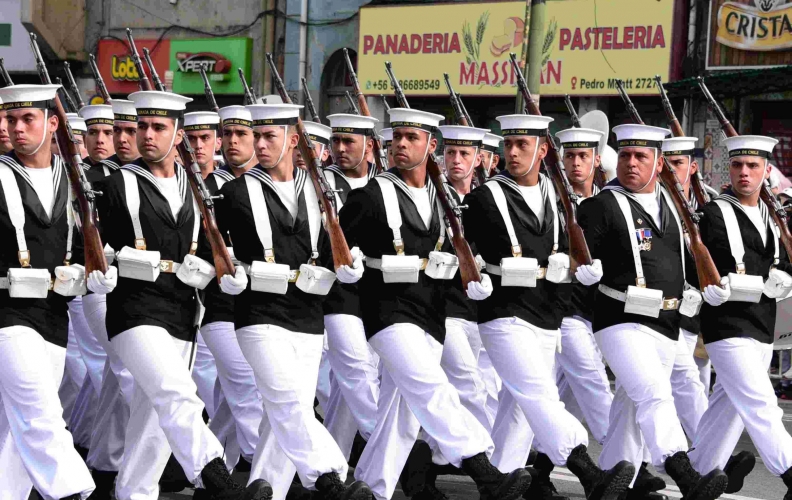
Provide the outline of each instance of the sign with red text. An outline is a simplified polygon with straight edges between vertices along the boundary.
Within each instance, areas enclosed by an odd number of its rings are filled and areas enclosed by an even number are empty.
[[[139,76],[126,43],[115,39],[100,40],[97,51],[97,64],[108,90],[112,94],[129,94],[139,90]],[[151,52],[152,61],[161,79],[165,81],[169,74],[170,40],[164,39],[159,42],[155,39],[136,39],[135,44],[142,60],[144,48],[148,48]]]

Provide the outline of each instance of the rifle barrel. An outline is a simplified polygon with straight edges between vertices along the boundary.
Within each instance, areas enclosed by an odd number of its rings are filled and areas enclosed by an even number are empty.
[[[70,64],[68,62],[64,62],[64,68],[71,92],[73,93],[75,98],[76,98],[79,109],[82,109],[85,105],[78,87],[77,86],[74,78],[70,68]]]
[[[12,86],[15,84],[14,83],[7,71],[4,64],[4,59],[0,57],[0,75],[3,79],[5,83],[5,86]]]
[[[245,76],[244,70],[242,68],[238,68],[238,73],[239,77],[244,89],[245,99],[245,104],[251,105],[255,104],[256,100],[255,96],[252,91],[252,90],[249,86]]]
[[[305,77],[301,77],[301,81],[303,88],[305,102],[307,111],[311,114],[313,122],[321,124],[321,120],[316,109],[309,91],[307,81]]]
[[[565,103],[569,113],[572,120],[573,126],[576,128],[581,128],[582,126],[578,115],[576,111],[569,95],[567,94],[565,97]]]
[[[131,56],[137,72],[139,73],[139,85],[142,90],[146,91],[153,90],[151,82],[146,74],[144,67],[138,52],[130,29],[128,27],[126,30],[127,39],[130,47]]]
[[[111,97],[102,77],[100,72],[96,63],[95,57],[92,53],[89,56],[89,63],[95,82],[97,85],[100,94],[105,102],[105,103],[110,104],[112,101]]]
[[[154,88],[160,91],[167,91],[164,85],[160,79],[153,62],[151,58],[150,52],[148,48],[144,48],[144,57],[153,81]]]
[[[199,69],[204,85],[204,92],[210,107],[215,113],[219,113],[219,107],[216,101],[210,82],[206,73],[204,65],[201,65]]]

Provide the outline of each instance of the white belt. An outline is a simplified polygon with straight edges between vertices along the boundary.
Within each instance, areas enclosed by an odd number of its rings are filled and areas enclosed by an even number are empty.
[[[619,291],[603,284],[598,284],[598,290],[607,296],[621,302],[625,302],[627,294],[624,292]],[[668,299],[664,298],[661,310],[678,310],[680,302],[678,298],[672,298]]]
[[[485,264],[486,271],[490,274],[501,276],[502,272],[501,271],[501,266],[492,264],[486,263]],[[541,268],[537,268],[537,272],[536,279],[545,279],[547,269],[543,267],[539,267]]]
[[[291,283],[295,283],[300,275],[300,270],[291,270],[290,268],[289,280],[287,280]],[[247,275],[250,275],[250,264],[240,262],[239,264],[243,269]]]
[[[171,260],[161,260],[159,264],[160,272],[165,273],[173,273],[173,274],[177,273],[179,268],[181,267],[181,263],[174,262]]]
[[[374,269],[381,270],[382,264],[382,259],[373,258],[371,257],[366,257],[364,261],[366,266]],[[428,258],[423,258],[425,259],[420,259],[421,266],[420,267],[420,271],[424,271],[428,264]]]

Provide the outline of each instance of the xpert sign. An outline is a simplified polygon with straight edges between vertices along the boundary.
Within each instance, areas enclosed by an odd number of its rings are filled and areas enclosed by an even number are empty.
[[[242,68],[248,76],[251,72],[252,50],[252,38],[225,38],[219,39],[170,40],[170,68],[174,75],[173,80],[173,92],[188,95],[204,94],[204,85],[200,73],[200,68],[204,66],[215,94],[242,94],[244,91],[237,75],[237,68]]]

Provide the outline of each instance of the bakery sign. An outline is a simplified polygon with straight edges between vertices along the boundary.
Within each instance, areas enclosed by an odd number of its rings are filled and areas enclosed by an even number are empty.
[[[722,4],[718,10],[717,19],[716,41],[723,45],[737,49],[755,51],[774,51],[792,48],[792,2],[784,0],[753,0],[752,3],[739,3],[730,1]]]

